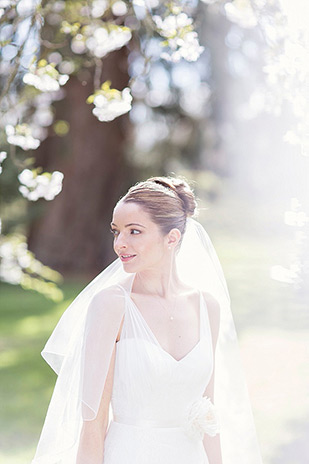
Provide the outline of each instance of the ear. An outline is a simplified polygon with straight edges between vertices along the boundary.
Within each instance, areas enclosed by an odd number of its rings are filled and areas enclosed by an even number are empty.
[[[181,238],[181,233],[178,228],[173,228],[167,235],[167,244],[168,248],[176,248]]]

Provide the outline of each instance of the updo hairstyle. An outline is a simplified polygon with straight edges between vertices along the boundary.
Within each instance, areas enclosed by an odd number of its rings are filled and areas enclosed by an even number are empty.
[[[163,235],[166,235],[172,228],[178,228],[182,235],[185,233],[187,217],[191,217],[195,215],[197,207],[195,196],[187,182],[179,178],[171,177],[152,177],[144,181],[138,183],[130,188],[127,193],[120,201],[127,203],[132,202],[139,204],[150,216],[152,220],[161,228]]]

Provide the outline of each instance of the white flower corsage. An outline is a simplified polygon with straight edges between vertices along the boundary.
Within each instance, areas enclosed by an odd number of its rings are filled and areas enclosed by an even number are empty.
[[[187,434],[192,438],[198,439],[202,439],[205,433],[211,436],[215,436],[219,431],[219,422],[216,410],[214,405],[208,397],[203,397],[203,398],[194,402],[191,406],[188,414],[186,423],[185,428]]]

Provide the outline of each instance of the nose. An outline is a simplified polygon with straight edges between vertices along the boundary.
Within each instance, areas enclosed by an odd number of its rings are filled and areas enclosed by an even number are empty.
[[[121,251],[127,248],[127,246],[125,238],[123,234],[119,233],[119,234],[116,239],[115,244],[115,248],[119,255],[119,251]]]

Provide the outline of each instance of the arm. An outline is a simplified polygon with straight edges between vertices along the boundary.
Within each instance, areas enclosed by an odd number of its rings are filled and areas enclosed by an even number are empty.
[[[205,293],[204,296],[206,302],[212,337],[213,349],[214,356],[218,335],[220,323],[220,307],[217,301],[210,295]],[[220,435],[218,434],[213,437],[205,433],[203,441],[203,444],[209,460],[209,464],[222,464],[222,460],[220,440]],[[209,383],[203,395],[210,398],[213,403],[214,401],[214,386],[215,366]],[[214,363],[215,361],[215,355],[214,357]]]
[[[86,324],[83,347],[82,376],[82,414],[83,422],[79,442],[76,464],[103,464],[104,443],[109,421],[109,409],[113,386],[116,351],[116,341],[119,340],[123,323],[124,309],[123,293],[113,290],[104,290],[95,296],[89,307]]]
[[[109,420],[109,407],[112,393],[115,359],[115,355],[116,347],[114,347],[110,365],[97,416],[94,420],[88,421],[84,420],[81,432],[78,452],[76,464],[103,464],[104,442]]]

